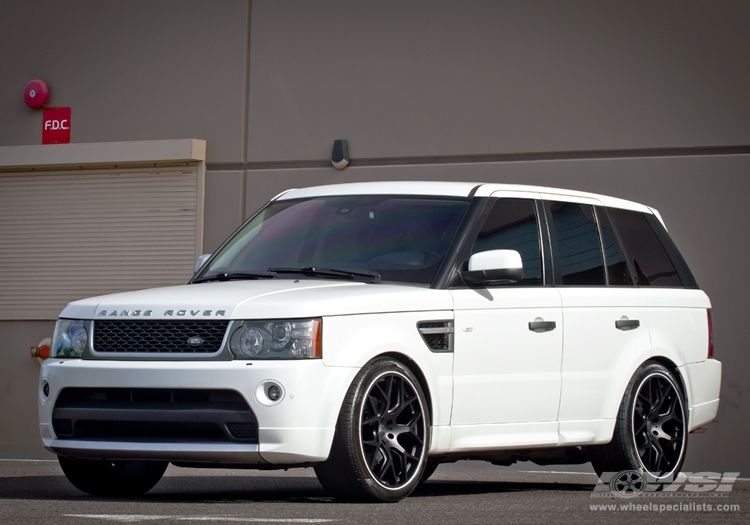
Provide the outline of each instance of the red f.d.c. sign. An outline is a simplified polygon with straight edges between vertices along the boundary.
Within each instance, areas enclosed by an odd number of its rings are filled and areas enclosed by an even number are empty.
[[[62,144],[70,142],[71,128],[71,107],[62,107],[60,108],[46,108],[43,110],[42,127],[42,144]]]

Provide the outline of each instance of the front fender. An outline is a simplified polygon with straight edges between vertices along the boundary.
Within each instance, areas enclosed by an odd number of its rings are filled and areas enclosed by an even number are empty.
[[[424,376],[432,403],[432,426],[449,426],[453,391],[452,371],[453,367],[453,352],[433,352],[428,348],[417,329],[417,323],[421,321],[438,320],[453,320],[453,312],[445,311],[413,312],[326,317],[323,322],[323,358],[325,366],[360,368],[378,355],[397,353],[405,355],[417,365]]]

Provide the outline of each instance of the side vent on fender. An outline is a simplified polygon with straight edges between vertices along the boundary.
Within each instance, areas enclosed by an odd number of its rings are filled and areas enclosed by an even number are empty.
[[[454,324],[452,320],[444,321],[422,321],[417,323],[418,330],[424,341],[431,351],[436,352],[453,352],[454,340]]]

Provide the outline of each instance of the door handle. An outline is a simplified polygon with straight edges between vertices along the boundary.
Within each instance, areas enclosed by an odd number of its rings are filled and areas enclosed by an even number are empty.
[[[556,322],[552,321],[534,321],[528,323],[529,330],[534,332],[539,333],[550,331],[556,329]]]
[[[640,320],[616,320],[615,323],[615,327],[620,330],[626,331],[638,328],[640,325]]]

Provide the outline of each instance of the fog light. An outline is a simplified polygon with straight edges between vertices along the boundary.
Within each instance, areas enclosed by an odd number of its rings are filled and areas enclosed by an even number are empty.
[[[266,380],[257,385],[255,392],[255,399],[262,405],[268,407],[281,403],[285,396],[285,389],[280,383],[274,380]]]
[[[281,391],[278,386],[274,385],[270,385],[267,391],[268,398],[272,401],[277,401],[281,396]]]
[[[46,380],[43,384],[42,391],[44,396],[47,397],[48,397],[50,392],[50,387],[48,382],[47,384]]]

